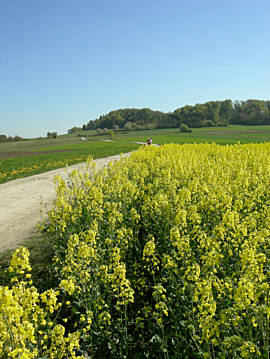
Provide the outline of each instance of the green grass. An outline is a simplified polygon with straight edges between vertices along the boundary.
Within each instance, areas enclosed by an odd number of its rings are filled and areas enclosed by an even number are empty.
[[[45,172],[54,169],[64,167],[67,165],[71,165],[76,163],[85,162],[90,155],[95,159],[109,156],[134,150],[138,148],[138,145],[130,143],[117,142],[113,143],[103,142],[99,142],[87,142],[82,144],[62,145],[54,146],[50,148],[53,151],[59,149],[63,150],[66,149],[72,149],[68,152],[54,153],[46,153],[37,155],[20,157],[9,158],[0,160],[0,183],[2,183],[15,179]],[[49,147],[45,149],[49,150]]]
[[[207,142],[210,143],[214,142],[220,144],[233,144],[238,142],[243,143],[256,143],[270,141],[270,126],[244,126],[233,125],[226,127],[212,127],[192,129],[192,133],[182,133],[177,129],[153,130],[134,132],[124,135],[118,135],[114,138],[120,141],[125,140],[131,141],[146,142],[147,137],[152,136],[154,143],[163,144],[172,142],[181,144],[186,143],[203,143]]]
[[[4,143],[0,143],[0,153],[13,152],[12,158],[0,159],[0,184],[17,178],[24,177],[73,164],[85,161],[90,154],[94,159],[131,151],[139,147],[132,142],[145,142],[148,137],[153,137],[153,142],[161,145],[167,143],[196,143],[213,142],[224,145],[238,143],[254,143],[270,141],[270,125],[264,126],[247,126],[233,125],[226,127],[212,127],[192,129],[192,133],[182,133],[177,129],[162,129],[139,131],[133,131],[123,134],[116,134],[113,139],[115,142],[110,143],[102,141],[108,137],[105,135],[95,136],[96,131],[81,131],[82,135],[87,138],[87,141],[82,141],[76,134],[72,134],[59,136],[55,139],[42,138],[19,142]],[[49,151],[62,151],[67,149],[67,152],[47,153]],[[45,152],[41,154],[35,154],[35,152]],[[27,152],[28,156],[22,156]],[[29,156],[29,152],[34,154]]]

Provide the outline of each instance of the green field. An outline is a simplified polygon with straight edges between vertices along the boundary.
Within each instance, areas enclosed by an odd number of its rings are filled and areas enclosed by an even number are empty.
[[[161,145],[167,143],[210,143],[214,142],[219,144],[252,143],[266,142],[270,141],[270,126],[246,126],[233,125],[226,127],[212,127],[192,129],[192,133],[182,133],[177,129],[162,129],[139,131],[132,131],[127,133],[117,134],[113,137],[113,142],[106,142],[103,140],[109,138],[105,135],[97,136],[95,131],[85,131],[81,134],[88,140],[83,142],[77,134],[72,134],[59,136],[55,139],[34,139],[20,142],[0,143],[0,184],[17,178],[24,177],[73,164],[86,161],[88,156],[92,156],[94,159],[131,151],[139,147],[139,145],[133,142],[146,142],[147,137],[153,137],[153,143]]]
[[[22,149],[18,150],[14,157],[4,158],[0,159],[0,184],[15,179],[41,173],[58,168],[60,168],[77,163],[85,162],[90,155],[93,159],[111,156],[116,154],[128,152],[136,149],[140,146],[136,144],[119,142],[111,143],[100,141],[98,142],[92,142],[72,144],[67,143],[56,146],[46,147],[48,148],[37,147],[35,152],[32,148],[33,155],[29,155],[29,151],[25,156],[26,151]],[[22,143],[22,147],[28,144],[30,148],[31,144],[29,140],[29,143]],[[5,151],[7,155],[11,155],[9,151]],[[45,143],[40,143],[39,145],[45,145]],[[4,156],[4,152],[0,153]]]
[[[232,144],[240,142],[241,143],[258,143],[270,141],[270,126],[248,126],[233,125],[226,127],[208,127],[192,129],[192,133],[180,133],[178,129],[163,129],[143,131],[134,131],[124,135],[115,136],[115,139],[122,141],[122,140],[137,141],[145,141],[147,137],[152,136],[153,142],[158,144],[173,143],[177,143],[181,144],[186,143],[203,143],[207,142],[210,143],[214,142],[218,144]]]

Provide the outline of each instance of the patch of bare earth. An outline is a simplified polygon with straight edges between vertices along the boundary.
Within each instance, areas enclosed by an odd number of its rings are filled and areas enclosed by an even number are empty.
[[[86,163],[80,163],[69,167],[50,171],[45,173],[11,181],[0,185],[0,251],[16,248],[19,244],[32,237],[37,230],[37,226],[41,221],[46,218],[46,211],[51,208],[55,195],[55,189],[53,181],[56,175],[60,175],[67,180],[68,173],[75,169],[79,169],[86,170]],[[110,162],[121,159],[119,155],[108,157],[95,160],[97,170],[105,166]],[[128,156],[128,153],[123,156]]]

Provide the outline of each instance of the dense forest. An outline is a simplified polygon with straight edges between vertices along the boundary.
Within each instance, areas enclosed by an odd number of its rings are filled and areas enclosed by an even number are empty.
[[[229,124],[254,125],[263,125],[270,124],[270,101],[255,100],[239,101],[232,101],[228,99],[223,101],[212,101],[201,104],[197,104],[193,106],[187,105],[177,109],[172,112],[166,113],[159,111],[154,111],[148,108],[139,109],[131,108],[121,109],[113,111],[105,115],[100,116],[98,119],[89,121],[87,125],[83,125],[83,130],[96,129],[105,129],[103,128],[118,130],[137,130],[161,128],[174,128],[179,127],[182,123],[191,128],[213,126],[225,126]]]

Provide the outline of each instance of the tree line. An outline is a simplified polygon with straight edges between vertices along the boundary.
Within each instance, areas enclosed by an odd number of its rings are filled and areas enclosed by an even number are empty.
[[[26,140],[21,137],[17,135],[13,136],[15,137],[9,136],[7,136],[3,134],[0,134],[0,143],[9,142],[14,142]]]
[[[7,136],[3,134],[0,134],[0,143],[11,142],[24,141],[28,140],[16,135],[14,137],[10,136]],[[56,138],[57,136],[57,132],[47,132],[47,138]]]
[[[212,101],[201,104],[197,104],[193,106],[187,105],[174,110],[173,112],[165,113],[161,111],[154,111],[148,108],[139,109],[131,108],[120,109],[112,111],[105,115],[101,115],[98,119],[90,120],[87,124],[83,125],[83,130],[102,129],[112,129],[116,131],[142,130],[146,129],[167,128],[174,128],[179,127],[183,124],[192,128],[200,127],[223,126],[230,124],[253,125],[263,125],[270,124],[270,101],[257,100],[235,101],[228,99],[223,101]]]

